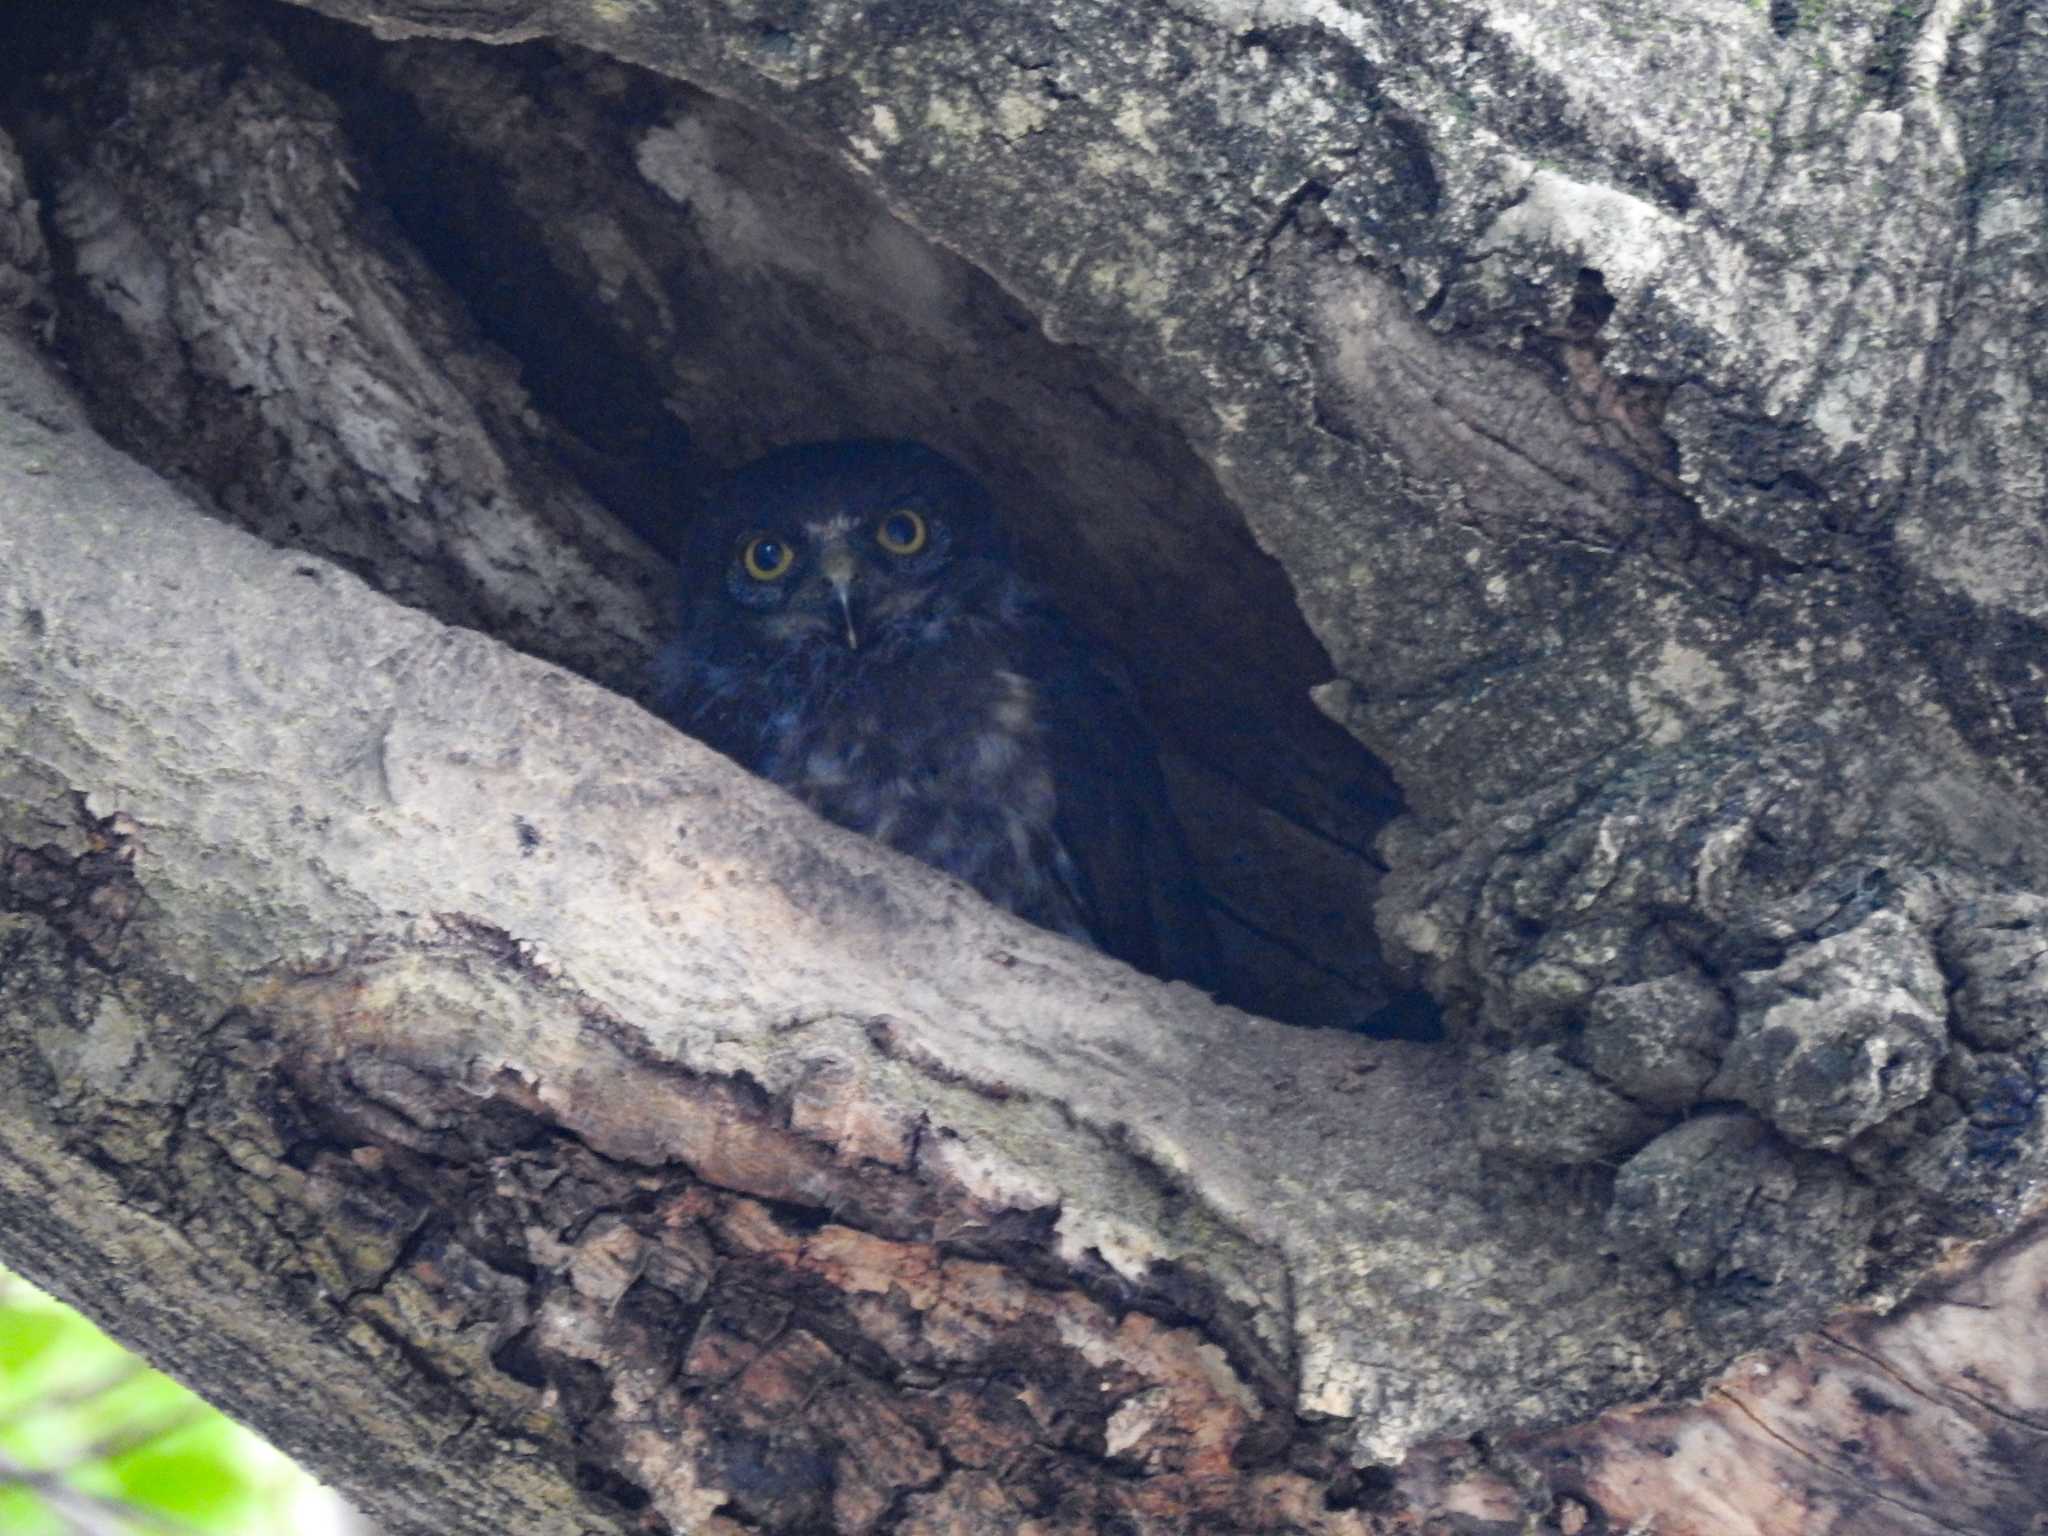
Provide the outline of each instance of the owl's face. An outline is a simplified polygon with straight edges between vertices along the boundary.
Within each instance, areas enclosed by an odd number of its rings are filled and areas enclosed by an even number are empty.
[[[1002,548],[983,489],[959,465],[916,443],[864,440],[799,445],[776,452],[742,469],[723,488],[698,540],[692,564],[701,582],[717,584],[701,596],[737,609],[740,623],[764,649],[832,647],[858,652],[938,618],[963,562],[1001,557]]]

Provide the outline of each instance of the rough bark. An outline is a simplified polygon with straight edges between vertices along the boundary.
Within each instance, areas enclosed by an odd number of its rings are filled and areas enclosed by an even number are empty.
[[[2044,1041],[2039,420],[2048,41],[2027,9],[1444,6],[1399,21],[1336,7],[935,7],[319,3],[399,45],[284,12],[192,3],[133,27],[44,34],[0,158],[0,523],[1,1245],[350,1490],[396,1529],[1317,1530],[2023,1530],[2042,1506],[2041,1309]],[[825,827],[596,684],[630,691],[660,615],[657,544],[712,469],[778,437],[863,429],[928,436],[988,472],[1076,611],[1123,642],[1165,728],[1237,936],[1241,1000],[1354,1022],[1402,975],[1428,986],[1453,1037],[1439,1049],[1282,1027],[1134,977]],[[1315,698],[1398,778],[1411,810],[1388,828],[1384,771],[1305,706]]]

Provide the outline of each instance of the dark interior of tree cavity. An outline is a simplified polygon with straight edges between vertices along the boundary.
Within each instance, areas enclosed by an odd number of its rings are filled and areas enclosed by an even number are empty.
[[[1307,698],[1331,670],[1278,565],[1261,551],[1205,466],[1137,388],[1085,349],[1058,344],[993,280],[889,212],[873,189],[826,150],[691,87],[593,56],[539,44],[392,43],[268,0],[177,0],[173,3],[13,8],[0,41],[0,115],[51,210],[129,105],[120,76],[217,46],[227,71],[276,70],[333,106],[371,241],[403,242],[454,298],[479,345],[514,364],[530,408],[516,425],[527,446],[665,557],[719,475],[769,447],[801,439],[861,435],[918,437],[963,461],[992,487],[1031,571],[1082,626],[1121,655],[1166,746],[1170,783],[1208,890],[1227,959],[1226,1000],[1293,1023],[1432,1037],[1435,1010],[1385,978],[1373,932],[1374,836],[1400,806],[1390,775]],[[178,432],[151,428],[148,391],[163,388],[78,273],[62,221],[45,217],[57,275],[53,339],[107,436],[259,532],[345,560],[373,583],[461,622],[471,617],[348,541],[302,535],[318,517],[252,506],[249,433],[211,433],[200,415],[246,410],[233,389],[188,392]]]

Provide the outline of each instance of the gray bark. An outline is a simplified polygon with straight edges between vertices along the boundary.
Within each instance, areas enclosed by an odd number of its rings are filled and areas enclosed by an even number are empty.
[[[2047,1048],[2039,664],[2048,580],[2040,393],[2048,36],[2026,8],[1440,6],[1398,21],[1334,6],[949,7],[319,3],[387,41],[283,11],[192,3],[140,27],[52,39],[0,149],[0,890],[0,1248],[405,1529],[1068,1530],[1562,1529],[2012,1531],[2043,1505],[2038,1317]],[[1163,728],[1231,931],[1237,1000],[1307,1021],[1356,1023],[1404,979],[1429,988],[1451,1035],[1433,1048],[1276,1024],[1131,975],[826,826],[623,699],[662,623],[659,542],[717,468],[781,438],[876,430],[927,437],[985,472],[1073,610],[1122,645]]]

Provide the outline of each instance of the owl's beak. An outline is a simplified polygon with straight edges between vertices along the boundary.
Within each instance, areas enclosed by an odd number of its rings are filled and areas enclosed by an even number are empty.
[[[852,552],[842,541],[828,547],[821,558],[820,569],[831,587],[841,607],[849,649],[858,650],[858,637],[851,610],[851,589],[857,568]]]

